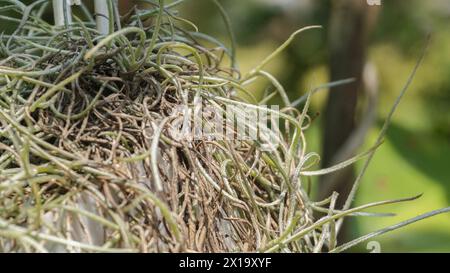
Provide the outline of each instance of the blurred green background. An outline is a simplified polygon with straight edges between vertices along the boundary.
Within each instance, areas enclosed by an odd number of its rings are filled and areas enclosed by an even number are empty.
[[[425,59],[416,76],[412,85],[394,117],[385,142],[376,154],[364,178],[355,202],[357,205],[380,200],[408,197],[423,193],[423,197],[413,202],[395,205],[376,210],[376,212],[394,212],[397,216],[386,218],[353,218],[350,222],[350,239],[429,211],[450,206],[450,2],[446,0],[385,0],[380,7],[368,7],[370,13],[376,13],[377,18],[371,31],[367,30],[368,40],[366,61],[372,63],[377,69],[379,88],[379,101],[376,120],[361,150],[367,149],[374,143],[380,128],[396,97],[405,83],[423,48],[428,34],[432,37]],[[237,56],[239,67],[244,73],[255,66],[289,37],[292,32],[307,25],[323,25],[323,29],[303,33],[275,60],[270,63],[266,70],[276,76],[285,87],[292,101],[306,93],[310,87],[329,82],[329,61],[330,57],[329,42],[330,17],[333,11],[333,0],[220,0],[231,19],[238,44]],[[450,252],[450,215],[445,213],[374,239],[380,242],[382,252]],[[179,6],[182,17],[188,18],[198,26],[200,31],[216,37],[229,46],[229,39],[219,11],[212,0],[188,0]],[[309,150],[322,152],[323,120],[320,115],[308,131]],[[314,95],[312,102],[312,111],[324,113],[328,90]],[[251,85],[251,90],[261,97],[268,84],[264,80]],[[364,245],[351,251],[369,252]],[[120,0],[131,7],[132,1]],[[7,32],[8,26],[3,24],[3,31]]]
[[[386,207],[375,211],[397,213],[396,217],[380,218],[353,218],[350,225],[352,239],[356,237],[431,210],[449,206],[450,198],[450,2],[446,0],[413,1],[391,0],[382,2],[381,7],[368,7],[377,9],[378,18],[369,36],[367,60],[375,65],[378,73],[379,91],[378,117],[361,150],[369,148],[374,142],[384,119],[412,70],[426,42],[426,36],[431,33],[431,41],[425,59],[416,76],[412,85],[397,111],[385,142],[376,154],[364,178],[355,203],[360,204],[387,199],[412,196],[423,193],[423,197],[413,202]],[[325,29],[311,31],[300,35],[283,54],[270,64],[267,70],[277,76],[286,88],[292,101],[302,95],[310,88],[329,81],[328,68],[329,50],[327,41],[332,1],[320,0],[225,0],[221,2],[229,13],[238,42],[237,58],[241,69],[245,72],[255,66],[285,40],[293,31],[307,25],[323,25]],[[435,217],[379,237],[382,252],[450,252],[450,214]],[[218,10],[211,0],[196,0],[182,6],[182,14],[197,24],[201,31],[220,38],[225,44],[229,41]],[[319,116],[307,134],[311,150],[321,151],[322,120]],[[313,111],[324,112],[327,91],[313,97]],[[266,89],[268,82],[260,82],[253,87],[254,93]],[[364,245],[355,251],[368,252]]]

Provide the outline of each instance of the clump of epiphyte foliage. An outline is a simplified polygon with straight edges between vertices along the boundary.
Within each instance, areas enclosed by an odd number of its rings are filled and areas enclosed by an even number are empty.
[[[192,23],[178,16],[174,8],[183,1],[176,1],[167,5],[148,2],[149,10],[134,9],[120,18],[113,0],[110,5],[109,34],[101,34],[86,7],[82,6],[83,19],[66,20],[64,26],[55,27],[42,19],[51,1],[36,1],[28,6],[18,1],[2,1],[1,19],[16,24],[16,31],[0,36],[0,252],[45,252],[49,251],[78,252],[229,252],[237,251],[282,252],[303,252],[342,251],[364,240],[448,209],[433,212],[337,247],[336,236],[345,216],[372,215],[361,211],[367,208],[414,199],[383,201],[354,208],[350,206],[362,174],[358,178],[344,208],[335,208],[336,194],[323,201],[313,202],[304,187],[311,177],[339,170],[360,159],[367,158],[366,165],[383,139],[385,127],[373,149],[329,169],[313,170],[319,158],[316,153],[308,152],[304,133],[311,121],[308,112],[309,99],[315,90],[308,93],[301,102],[305,105],[301,111],[294,109],[278,80],[263,70],[264,66],[289,44],[294,37],[307,27],[295,33],[282,46],[247,75],[242,76],[235,67],[234,46],[229,50],[214,38],[198,32]],[[267,100],[257,101],[246,86],[260,77],[268,79],[285,103],[275,114],[285,123],[283,132],[276,132],[279,144],[276,149],[263,149],[258,140],[218,140],[213,138],[178,140],[170,133],[180,120],[173,116],[173,109],[183,106],[193,110],[200,102],[204,108],[225,111],[230,104],[259,109]],[[230,66],[224,65],[224,58],[232,61]],[[229,19],[223,14],[229,31]],[[261,131],[262,137],[270,132]]]

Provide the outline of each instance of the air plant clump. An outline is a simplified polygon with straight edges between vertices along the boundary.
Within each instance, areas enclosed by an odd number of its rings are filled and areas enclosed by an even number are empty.
[[[169,4],[151,2],[148,10],[133,9],[120,18],[115,1],[107,1],[108,20],[95,20],[82,4],[83,20],[75,16],[69,20],[66,2],[64,15],[55,26],[43,20],[43,15],[50,1],[36,1],[28,6],[13,0],[0,0],[6,4],[0,10],[20,16],[1,15],[2,19],[18,24],[14,33],[0,37],[0,252],[303,252],[342,251],[371,237],[448,210],[435,211],[338,246],[336,236],[345,216],[373,216],[361,211],[367,208],[416,199],[412,198],[377,202],[354,208],[350,206],[363,172],[359,177],[344,209],[335,207],[336,193],[326,200],[314,202],[306,191],[306,183],[312,177],[339,170],[366,157],[366,166],[383,139],[391,114],[373,149],[332,167],[320,170],[313,169],[320,157],[314,152],[308,152],[304,133],[311,122],[307,109],[313,90],[302,99],[304,106],[301,111],[295,109],[281,86],[273,76],[263,70],[265,65],[274,58],[301,32],[316,27],[307,27],[296,32],[277,50],[247,75],[241,75],[235,64],[234,47],[228,49],[213,37],[199,32],[194,24],[178,16],[174,8],[183,1],[176,1]],[[261,77],[269,79],[285,103],[279,111],[271,111],[286,124],[283,132],[277,131],[279,144],[276,149],[265,150],[258,139],[239,140],[202,138],[177,140],[173,133],[183,115],[174,115],[174,109],[181,107],[195,111],[198,106],[223,112],[232,104],[261,110],[265,101],[257,101],[246,86]],[[231,29],[227,15],[223,13],[227,28]],[[231,59],[231,66],[225,65],[225,58]],[[201,116],[203,122],[208,123],[208,117]],[[321,218],[315,217],[314,211],[322,214]],[[219,2],[214,1],[222,12]]]

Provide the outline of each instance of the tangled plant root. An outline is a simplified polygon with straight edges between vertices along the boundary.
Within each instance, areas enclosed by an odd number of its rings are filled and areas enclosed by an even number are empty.
[[[38,1],[30,7],[13,2],[5,9],[23,16],[21,20],[3,16],[19,24],[15,33],[1,37],[0,63],[0,252],[17,252],[213,252],[256,251],[308,252],[339,251],[351,247],[353,242],[336,249],[336,235],[340,221],[344,216],[367,215],[361,212],[364,208],[411,200],[415,198],[378,202],[351,209],[340,210],[334,206],[338,194],[320,202],[311,202],[304,188],[309,177],[336,171],[374,152],[379,142],[371,150],[329,169],[310,170],[318,160],[318,154],[307,152],[304,134],[311,120],[307,113],[310,95],[302,112],[293,109],[280,84],[262,68],[289,43],[299,31],[248,75],[241,77],[239,71],[222,63],[227,56],[234,61],[234,55],[212,37],[185,29],[175,23],[192,24],[174,15],[173,5],[156,6],[152,10],[131,12],[120,20],[122,27],[106,37],[98,33],[93,22],[79,20],[68,26],[56,28],[40,19],[48,1]],[[279,148],[270,151],[264,150],[258,140],[219,140],[207,138],[177,141],[173,134],[180,116],[173,116],[174,110],[180,107],[194,109],[198,106],[225,112],[229,105],[262,108],[246,89],[246,84],[259,77],[268,78],[277,89],[285,104],[276,114],[286,122],[285,132],[280,133]],[[323,218],[314,219],[313,211],[322,212]],[[247,100],[236,94],[237,90],[246,93]]]

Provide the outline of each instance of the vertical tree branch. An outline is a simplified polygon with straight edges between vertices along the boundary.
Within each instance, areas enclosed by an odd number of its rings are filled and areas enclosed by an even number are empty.
[[[339,154],[344,154],[352,156],[348,151],[342,152],[348,142],[352,141],[352,135],[356,130],[356,112],[358,99],[364,90],[363,73],[366,60],[368,38],[374,20],[373,16],[376,10],[368,6],[366,2],[358,0],[334,0],[332,5],[329,34],[330,62],[330,82],[348,78],[355,78],[355,82],[350,84],[333,88],[329,95],[325,112],[325,124],[323,136],[323,167],[327,167],[333,164]],[[341,195],[336,206],[341,207],[350,191],[354,178],[354,168],[350,166],[336,173],[322,177],[323,182],[328,183],[319,190],[319,198],[329,197],[334,190]],[[339,237],[344,238],[347,231],[343,231]],[[353,147],[350,153],[354,153],[358,147]]]

